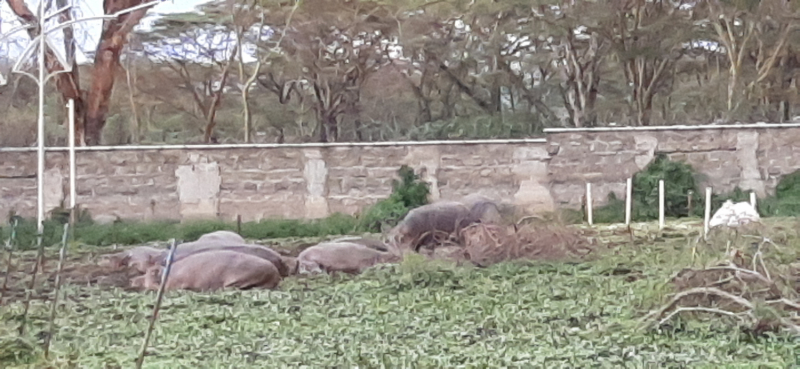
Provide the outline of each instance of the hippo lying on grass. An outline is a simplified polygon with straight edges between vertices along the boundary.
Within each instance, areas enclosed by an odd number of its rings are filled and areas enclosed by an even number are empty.
[[[99,263],[101,266],[105,266],[117,269],[129,267],[143,273],[152,266],[156,264],[156,260],[166,255],[166,250],[147,246],[139,246],[120,252],[102,256]]]
[[[224,250],[242,253],[260,258],[269,261],[275,265],[281,276],[289,276],[290,270],[279,253],[266,246],[251,244],[228,242],[211,242],[207,241],[203,243],[192,242],[179,245],[174,256],[173,263],[182,260],[189,256],[207,252]],[[164,267],[168,253],[166,252],[154,259],[154,263]]]
[[[209,250],[187,256],[173,264],[165,288],[167,290],[183,289],[200,292],[211,291],[229,288],[244,289],[258,288],[273,289],[278,286],[282,278],[275,265],[269,261],[249,254],[226,250]],[[161,276],[165,268],[159,264],[148,269],[144,275],[131,279],[131,287],[148,290],[156,290],[160,287]]]
[[[237,234],[229,231],[217,231],[201,236],[198,240],[178,245],[173,262],[181,260],[191,255],[212,250],[225,250],[243,253],[270,261],[274,264],[282,276],[288,276],[290,271],[279,253],[265,246],[245,243],[244,239]],[[140,246],[103,257],[102,264],[111,266],[115,268],[131,267],[143,273],[151,267],[157,265],[165,266],[169,250],[145,246]]]
[[[383,252],[361,244],[350,242],[324,242],[317,245],[307,248],[300,253],[297,258],[297,263],[298,273],[303,274],[319,273],[324,272],[328,273],[339,272],[354,274],[360,273],[365,269],[377,264],[398,261],[401,257],[395,252]]]
[[[205,234],[198,238],[194,243],[230,243],[241,244],[246,242],[245,239],[235,232],[222,230],[223,231],[216,231]]]

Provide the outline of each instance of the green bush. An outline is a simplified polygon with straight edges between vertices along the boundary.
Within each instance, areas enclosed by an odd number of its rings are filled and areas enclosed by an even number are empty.
[[[625,214],[625,203],[624,199],[618,199],[613,191],[608,194],[608,199],[606,205],[593,210],[593,222],[598,223],[619,223],[624,222]]]
[[[393,193],[388,198],[380,201],[365,210],[359,218],[357,230],[361,232],[382,232],[384,228],[394,226],[412,209],[418,207],[427,203],[427,199],[429,192],[428,184],[420,180],[411,167],[404,165],[398,170],[399,180],[392,180]]]
[[[658,219],[658,179],[665,179],[665,217],[703,216],[705,203],[703,192],[697,191],[695,177],[691,166],[683,163],[669,161],[665,156],[661,155],[644,170],[634,176],[633,203],[633,212],[632,217],[634,221],[645,221]],[[782,178],[776,187],[776,195],[757,200],[758,213],[763,217],[778,216],[800,216],[800,169]],[[599,223],[616,223],[624,221],[624,199],[618,199],[614,193],[610,193],[607,204],[594,210],[594,222]],[[742,202],[749,202],[750,192],[736,187],[732,192],[720,194],[712,193],[711,204],[712,212],[720,208],[725,201]],[[688,208],[688,190],[694,191],[691,213]]]
[[[699,208],[695,205],[689,215],[688,200],[688,191],[694,191],[693,204],[702,204],[702,197],[697,188],[694,169],[689,164],[669,160],[664,154],[658,154],[653,161],[641,171],[635,174],[633,178],[632,205],[632,212],[631,216],[633,221],[648,221],[658,219],[659,203],[659,180],[664,179],[665,217],[684,217],[694,215]],[[613,192],[609,193],[607,205],[594,209],[594,222],[599,223],[616,223],[624,221],[625,211],[625,199],[618,199]],[[702,205],[699,209],[702,215]]]
[[[758,201],[758,205],[759,211],[762,216],[796,216],[800,215],[800,169],[781,178],[776,187],[776,191],[775,195]]]
[[[698,194],[694,170],[689,164],[669,160],[664,154],[658,154],[653,161],[642,171],[633,176],[633,205],[634,209],[632,217],[638,221],[658,219],[659,203],[658,180],[664,180],[665,217],[681,217],[688,216],[688,192],[692,191]]]

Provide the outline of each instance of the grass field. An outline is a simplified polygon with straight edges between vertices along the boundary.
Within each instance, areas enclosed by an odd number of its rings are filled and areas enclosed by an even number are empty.
[[[144,368],[498,368],[502,367],[713,368],[777,368],[800,367],[800,339],[784,334],[751,335],[724,318],[678,318],[656,330],[640,329],[639,321],[646,313],[662,305],[670,291],[670,276],[693,263],[692,247],[703,226],[699,221],[672,222],[664,234],[656,234],[653,224],[636,224],[633,237],[618,227],[602,226],[594,236],[605,242],[589,259],[579,262],[507,262],[486,268],[464,267],[412,258],[398,265],[376,267],[359,276],[289,277],[277,291],[234,291],[211,294],[179,292],[166,294]],[[46,334],[49,309],[47,285],[31,304],[26,336],[16,339],[23,306],[18,297],[3,306],[0,315],[0,367],[133,368],[155,300],[155,293],[132,292],[94,276],[85,284],[79,276],[69,274],[57,315],[50,360],[44,360],[40,346]],[[770,237],[794,257],[800,254],[797,222],[792,219],[767,219]],[[78,264],[91,262],[91,254],[109,250],[86,247],[73,252],[69,270],[74,274]],[[695,266],[718,258],[720,253],[700,248]],[[49,251],[47,271],[54,270],[53,251]],[[26,252],[21,259],[30,260],[34,254]]]

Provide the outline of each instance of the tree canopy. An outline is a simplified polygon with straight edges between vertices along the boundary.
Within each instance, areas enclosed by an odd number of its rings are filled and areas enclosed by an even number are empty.
[[[93,68],[90,88],[82,90],[78,74],[61,76],[55,86],[62,96],[82,101],[80,115],[85,127],[87,144],[99,143],[106,116],[130,116],[131,131],[109,141],[150,141],[212,142],[221,140],[278,142],[521,137],[536,135],[545,127],[636,126],[724,122],[789,121],[798,115],[800,76],[800,11],[796,2],[780,0],[709,0],[693,1],[631,0],[518,1],[462,0],[449,1],[421,0],[224,0],[207,3],[194,12],[162,16],[148,29],[131,32],[142,13],[106,22]],[[13,93],[0,95],[0,105],[26,113],[13,100],[25,98],[18,84],[12,83]],[[21,19],[30,21],[22,0],[7,0]],[[112,93],[115,79],[127,78],[129,90]],[[107,7],[133,6],[136,0],[106,0]]]

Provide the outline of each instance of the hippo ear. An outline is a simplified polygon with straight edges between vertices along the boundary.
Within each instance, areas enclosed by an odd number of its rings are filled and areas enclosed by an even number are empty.
[[[127,253],[119,253],[108,256],[108,260],[111,266],[118,268],[128,266],[131,258],[131,255]]]

